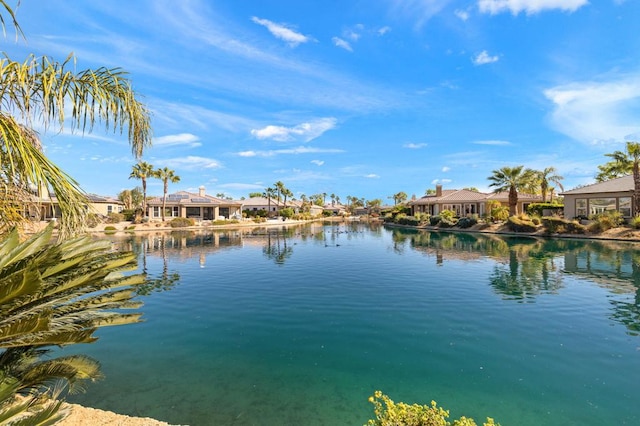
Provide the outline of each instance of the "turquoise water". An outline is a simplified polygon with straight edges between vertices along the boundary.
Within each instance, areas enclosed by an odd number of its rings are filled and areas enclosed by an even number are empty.
[[[175,424],[204,425],[363,425],[374,413],[367,399],[378,388],[396,401],[427,403],[434,399],[456,418],[464,414],[482,422],[489,415],[504,425],[640,425],[640,379],[640,245],[500,237],[469,234],[409,232],[355,224],[212,233],[159,233],[112,239],[117,246],[136,251],[151,280],[142,298],[145,323],[101,329],[98,343],[67,348],[63,351],[86,353],[101,361],[106,379],[88,386],[87,394],[71,395],[70,401],[125,414],[150,416]]]

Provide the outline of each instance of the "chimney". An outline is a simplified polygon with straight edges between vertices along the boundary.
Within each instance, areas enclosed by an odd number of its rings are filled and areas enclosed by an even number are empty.
[[[199,195],[200,197],[204,197],[205,195],[205,186],[200,186],[199,189]]]
[[[435,192],[436,197],[441,197],[442,195],[442,186],[441,184],[437,184],[436,187],[436,194]]]

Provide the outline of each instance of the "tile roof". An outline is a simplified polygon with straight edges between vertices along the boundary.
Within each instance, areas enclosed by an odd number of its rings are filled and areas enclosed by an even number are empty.
[[[598,193],[626,192],[635,190],[634,189],[633,175],[629,175],[614,179],[603,182],[589,185],[560,193],[560,195],[587,194]]]
[[[196,205],[201,206],[201,205],[224,206],[239,206],[243,203],[231,200],[226,200],[204,194],[205,195],[196,194],[185,191],[181,191],[167,195],[166,204],[171,205]],[[163,200],[162,196],[151,199],[147,203],[147,205],[161,205]]]

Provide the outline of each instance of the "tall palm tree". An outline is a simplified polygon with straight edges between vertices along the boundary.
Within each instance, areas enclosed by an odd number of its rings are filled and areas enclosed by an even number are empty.
[[[76,181],[56,166],[43,154],[36,134],[28,127],[18,122],[32,123],[35,114],[43,121],[46,129],[55,123],[60,130],[66,124],[73,130],[90,131],[96,122],[103,122],[107,128],[120,129],[127,127],[133,154],[138,157],[151,142],[149,115],[147,109],[137,100],[125,73],[118,69],[101,68],[76,72],[68,70],[75,65],[71,56],[61,63],[47,57],[37,58],[31,54],[24,62],[14,61],[7,57],[0,59],[0,141],[0,181],[3,187],[30,187],[50,189],[55,194],[62,213],[60,231],[64,236],[82,228],[86,215],[86,198]]]
[[[334,206],[335,204],[336,195],[333,193],[330,194],[331,201],[331,205]]]
[[[165,217],[166,199],[168,191],[168,182],[175,183],[180,182],[180,176],[176,175],[174,170],[169,169],[168,167],[161,168],[163,169],[157,168],[153,173],[153,177],[157,178],[163,181],[163,195],[162,210],[161,214],[163,223],[165,221]]]
[[[290,189],[286,188],[285,187],[282,191],[283,199],[283,204],[285,209],[287,206],[287,198],[289,197],[293,197],[294,194],[293,193]]]
[[[561,182],[564,178],[556,173],[557,171],[555,167],[548,167],[543,170],[537,172],[538,176],[539,182],[542,198],[542,202],[546,203],[547,194],[550,188],[550,183],[555,183],[561,190],[565,190]]]
[[[601,171],[596,177],[596,180],[600,182],[627,175],[633,174],[634,185],[633,202],[633,216],[640,214],[640,143],[636,141],[626,141],[625,152],[621,151],[616,151],[604,155],[613,159],[597,168]]]
[[[153,177],[154,177],[154,166],[144,161],[140,161],[132,167],[132,170],[130,174],[129,179],[135,178],[141,180],[143,192],[143,198],[142,203],[143,217],[147,216],[147,209],[146,205],[147,197],[147,179]]]
[[[487,178],[492,182],[489,186],[495,188],[493,193],[497,193],[505,191],[509,191],[509,205],[510,215],[517,215],[518,191],[535,192],[537,176],[536,172],[531,169],[525,169],[523,165],[514,167],[503,167],[500,169],[492,171],[492,175]]]
[[[268,218],[271,214],[270,206],[271,204],[271,199],[275,194],[277,189],[270,187],[266,188],[265,187],[265,191],[262,195],[268,199],[268,207],[267,216]]]

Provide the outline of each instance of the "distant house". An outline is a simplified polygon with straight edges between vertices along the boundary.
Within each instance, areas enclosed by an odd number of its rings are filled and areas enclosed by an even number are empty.
[[[213,220],[222,219],[241,218],[242,206],[242,202],[226,200],[207,195],[205,191],[205,186],[200,186],[198,194],[182,191],[167,195],[165,210],[165,219],[178,217],[191,218],[198,220]],[[162,220],[161,210],[162,210],[163,197],[156,197],[147,202],[148,214],[149,220]]]
[[[566,218],[585,217],[596,214],[612,211],[619,211],[623,217],[628,218],[632,217],[632,198],[634,190],[633,175],[626,176],[599,183],[585,186],[561,193],[560,195],[564,196],[564,214]]]
[[[85,207],[89,213],[97,214],[103,216],[107,216],[111,213],[119,213],[123,211],[124,207],[124,203],[117,199],[112,197],[93,194],[85,194],[88,201]],[[38,200],[29,209],[29,216],[43,220],[58,219],[62,217],[57,198],[54,196],[45,195]]]
[[[345,206],[341,205],[342,204],[334,203],[335,204],[327,203],[323,208],[323,213],[327,213],[331,215],[342,215],[346,214],[347,210]]]
[[[465,189],[458,189],[444,190],[441,185],[436,185],[436,189],[434,194],[430,194],[418,199],[410,201],[407,205],[411,207],[413,216],[417,213],[427,213],[431,215],[438,215],[441,211],[446,210],[453,211],[459,218],[468,214],[473,214],[484,215],[488,213],[488,204],[493,201],[497,201],[504,206],[509,206],[508,192],[492,193],[485,193],[473,191]],[[518,194],[517,212],[525,212],[529,204],[536,202],[541,202],[541,197],[537,195],[523,194]]]

